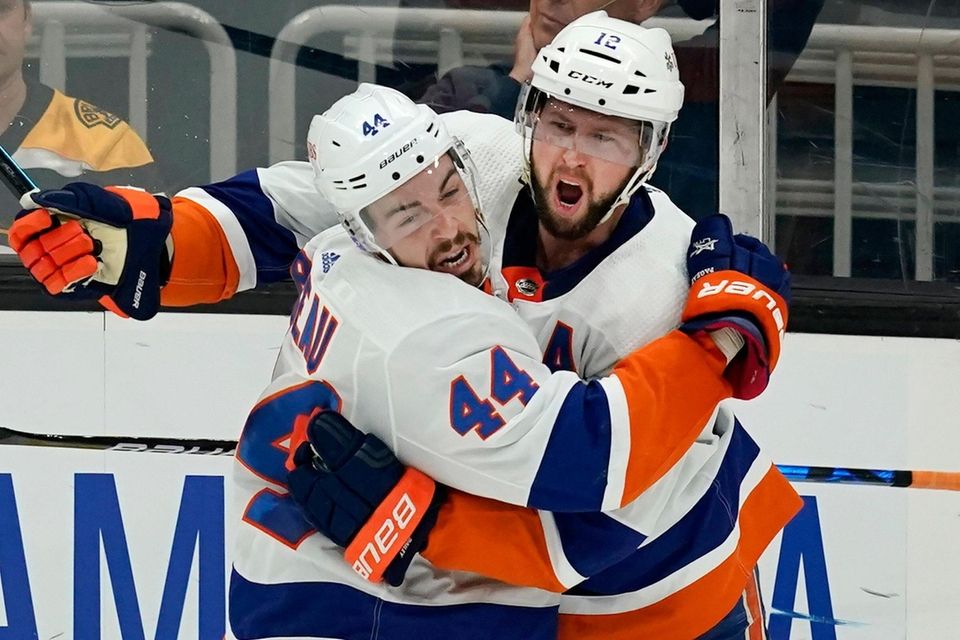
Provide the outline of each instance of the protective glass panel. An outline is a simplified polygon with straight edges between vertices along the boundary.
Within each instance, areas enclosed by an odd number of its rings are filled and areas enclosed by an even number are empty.
[[[860,0],[851,2],[769,2],[768,41],[769,77],[774,91],[771,125],[770,184],[777,250],[798,274],[897,280],[960,281],[960,256],[955,248],[960,222],[960,156],[956,121],[960,113],[960,51],[956,46],[960,15],[956,2]]]
[[[744,88],[720,85],[720,6],[747,13],[759,3],[748,0],[360,0],[198,0],[181,2],[0,0],[0,141],[40,187],[53,188],[74,180],[132,185],[173,194],[184,187],[225,179],[244,169],[306,158],[305,140],[310,118],[365,81],[389,85],[441,112],[465,109],[511,118],[535,53],[573,19],[601,7],[616,16],[670,32],[686,100],[651,182],[695,219],[719,210],[719,98]],[[902,281],[960,281],[960,98],[960,4],[955,0],[770,0],[767,7],[769,147],[766,184],[775,247],[796,275]],[[853,462],[868,465],[915,459],[920,444],[946,450],[944,468],[956,467],[948,444],[956,417],[937,403],[956,368],[954,343],[910,340],[887,358],[877,355],[883,342],[862,340],[839,362],[841,338],[792,334],[788,340],[808,347],[786,357],[764,420],[754,421],[779,461]],[[773,639],[810,632],[814,638],[955,637],[955,621],[946,618],[941,629],[924,624],[932,609],[952,614],[956,581],[950,554],[924,549],[931,562],[910,572],[920,576],[943,566],[926,599],[910,594],[912,628],[905,634],[906,615],[883,627],[845,606],[844,593],[862,598],[867,613],[907,608],[904,589],[888,580],[884,560],[907,555],[894,527],[916,500],[900,492],[894,505],[856,493],[848,506],[821,500],[822,528],[815,509],[806,509],[768,556],[788,567],[767,594]],[[72,331],[45,332],[54,360],[20,356],[36,369],[4,370],[5,406],[23,414],[22,426],[52,432],[88,418],[98,428],[140,429],[140,422],[180,426],[163,408],[205,409],[212,398],[235,397],[237,336],[250,340],[239,323],[219,322],[201,340],[218,345],[209,377],[181,333],[171,332],[169,355],[178,368],[139,366],[144,353],[166,352],[162,329],[118,352],[116,334],[135,332],[109,316],[84,319],[98,342],[80,341]],[[471,178],[438,169],[369,208],[369,224],[384,247],[392,247],[445,212],[473,207]],[[31,629],[28,581],[10,554],[3,564],[0,624],[10,637],[52,636],[81,618],[42,610],[39,634]],[[116,618],[164,638],[178,631],[158,625],[155,612],[177,611],[165,592],[152,599],[122,598],[106,605],[105,637],[116,637]],[[588,130],[536,125],[538,139],[630,164],[634,152],[608,146]],[[305,293],[299,303],[312,328],[295,325],[298,347],[320,359],[336,328],[328,309]],[[289,273],[270,251],[238,254],[240,288]],[[214,620],[201,637],[224,635],[223,583],[208,586],[206,567],[200,572],[201,620]],[[574,367],[572,328],[558,322],[551,340],[551,366]],[[16,480],[21,515],[48,501],[47,484]],[[72,514],[75,498],[108,492],[83,490],[86,472],[62,480],[63,513]],[[147,380],[151,404],[134,402],[141,397],[105,390],[105,379]],[[27,466],[16,452],[0,468],[0,508],[17,513],[8,461]],[[131,542],[130,549],[178,548],[172,525],[165,532]],[[446,271],[460,275],[473,257],[452,246],[438,255]],[[911,519],[911,540],[928,529],[955,527],[955,502],[937,522]],[[224,229],[238,250],[262,228],[234,223],[226,214]],[[19,207],[13,194],[0,194],[0,229],[8,228]],[[1,272],[26,280],[0,233]],[[26,325],[58,326],[32,316],[13,321],[19,333],[3,336],[10,349]],[[216,185],[209,189],[211,210],[240,199]],[[467,387],[479,415],[490,405],[487,390]],[[523,372],[510,369],[491,384],[515,387]],[[162,586],[163,578],[134,568],[138,584]],[[637,142],[638,155],[660,137],[644,129]],[[55,586],[69,584],[70,558],[59,565]],[[478,180],[500,160],[477,156]],[[526,278],[516,281],[520,295],[534,295],[537,284]],[[80,375],[59,364],[82,352]],[[6,519],[0,519],[0,549],[13,537]],[[273,359],[280,336],[255,348]],[[21,376],[33,385],[23,394],[7,387]],[[34,592],[57,599],[61,590],[34,586]],[[841,572],[835,563],[846,556],[858,561]],[[83,469],[120,466],[113,457]],[[838,606],[830,610],[828,569]],[[321,256],[324,270],[340,257],[334,253]],[[52,406],[57,419],[32,419]],[[52,584],[30,568],[32,584]],[[280,243],[289,250],[293,234],[280,233]],[[286,440],[277,438],[270,452],[275,458]],[[818,603],[802,610],[800,593]],[[293,263],[303,287],[304,262]],[[218,394],[211,380],[232,387]],[[868,511],[874,502],[887,508],[879,514]],[[212,553],[206,537],[197,549]],[[180,624],[164,613],[163,624]],[[791,440],[779,449],[775,437]],[[182,619],[196,621],[192,608]]]
[[[205,3],[109,3],[2,0],[0,10],[4,47],[0,55],[0,70],[5,88],[0,103],[5,115],[0,142],[40,188],[53,188],[78,180],[103,185],[135,185],[158,193],[233,175],[237,167],[237,51],[222,15],[215,17]],[[0,229],[8,228],[19,208],[16,197],[6,187],[0,194]],[[0,236],[0,254],[8,253],[5,233]]]

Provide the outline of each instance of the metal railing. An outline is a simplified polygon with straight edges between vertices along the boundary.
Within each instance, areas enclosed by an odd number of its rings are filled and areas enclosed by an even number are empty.
[[[396,57],[407,63],[436,63],[441,74],[454,67],[488,63],[492,60],[510,60],[513,55],[513,41],[526,12],[452,9],[424,9],[331,5],[313,8],[299,14],[284,26],[271,53],[269,87],[270,162],[277,162],[295,157],[296,118],[295,105],[297,78],[296,58],[301,48],[313,39],[328,34],[339,37],[349,55],[359,61],[358,82],[374,82],[376,63],[392,63]],[[685,19],[654,19],[645,24],[667,28],[675,38],[686,39],[703,31],[705,24]]]
[[[833,181],[776,179],[775,117],[768,118],[768,175],[772,192],[766,206],[780,214],[834,216],[834,275],[851,275],[852,217],[916,218],[916,279],[929,281],[933,276],[934,222],[951,219],[948,212],[958,204],[956,190],[934,187],[934,89],[960,90],[960,32],[940,29],[914,29],[822,24],[814,27],[807,46],[788,76],[790,82],[824,83],[835,85],[835,149]],[[301,48],[313,39],[326,35],[338,38],[347,55],[359,60],[358,81],[374,81],[376,64],[388,64],[399,58],[409,63],[437,63],[441,73],[461,64],[482,64],[511,58],[514,36],[525,13],[519,12],[439,9],[406,9],[333,5],[314,8],[299,14],[282,29],[270,57],[270,161],[275,162],[296,157],[295,99],[297,84],[296,58]],[[914,180],[898,184],[853,182],[853,85],[917,88],[917,131],[916,170]],[[666,28],[678,42],[703,32],[705,23],[682,19],[654,19],[645,24]]]
[[[833,182],[810,180],[777,180],[777,212],[810,215],[825,215],[817,204],[830,207],[823,194],[833,191],[832,210],[834,230],[833,273],[837,276],[851,276],[852,217],[914,219],[916,232],[916,280],[933,280],[934,223],[949,220],[960,222],[960,218],[948,216],[949,209],[960,210],[960,189],[934,187],[934,89],[960,91],[960,30],[851,26],[823,24],[815,26],[806,48],[787,78],[793,82],[831,83],[835,85],[835,133]],[[855,182],[853,178],[853,90],[855,85],[909,88],[916,89],[916,151],[914,180],[899,184]]]
[[[105,6],[73,1],[34,2],[32,9],[34,26],[40,35],[38,48],[28,50],[28,57],[32,54],[40,58],[40,82],[61,90],[66,86],[66,57],[93,57],[116,56],[129,58],[129,123],[146,140],[148,135],[147,124],[148,89],[147,84],[147,62],[150,40],[148,26],[186,33],[203,41],[210,59],[210,179],[226,178],[236,172],[237,124],[237,70],[235,50],[224,28],[208,13],[190,5],[179,2],[160,2],[143,5]]]

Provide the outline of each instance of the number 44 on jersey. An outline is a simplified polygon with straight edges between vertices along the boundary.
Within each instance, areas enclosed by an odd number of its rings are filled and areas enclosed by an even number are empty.
[[[463,436],[475,430],[481,439],[485,440],[498,431],[506,423],[493,403],[501,408],[516,397],[525,407],[539,387],[527,372],[519,368],[510,358],[504,349],[498,346],[490,351],[491,363],[490,396],[482,399],[462,374],[451,382],[450,393],[450,423],[452,428]]]

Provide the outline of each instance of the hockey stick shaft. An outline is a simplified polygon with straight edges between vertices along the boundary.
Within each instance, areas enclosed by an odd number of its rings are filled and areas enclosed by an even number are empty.
[[[832,467],[777,465],[779,469],[790,481],[844,484],[860,484],[956,491],[960,491],[960,472],[912,470],[890,470]]]
[[[36,189],[37,187],[25,172],[6,150],[1,144],[0,146],[0,180],[9,191],[19,200],[24,194]],[[8,229],[0,227],[0,235],[8,235]]]
[[[32,180],[6,150],[1,144],[0,146],[0,180],[9,191],[19,200],[25,194],[38,188]]]
[[[237,441],[208,439],[176,439],[149,437],[91,436],[36,434],[0,427],[0,444],[96,450],[121,451],[197,455],[233,455],[237,446]],[[960,491],[960,472],[942,471],[894,470],[812,466],[777,465],[779,470],[792,482],[867,485]]]
[[[148,437],[100,436],[37,434],[0,427],[0,444],[45,447],[97,450],[147,452],[156,453],[206,455],[232,455],[237,445],[237,441],[206,439],[191,440]]]

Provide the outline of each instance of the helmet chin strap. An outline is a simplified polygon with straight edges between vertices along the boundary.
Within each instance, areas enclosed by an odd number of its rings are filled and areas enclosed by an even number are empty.
[[[476,286],[480,288],[489,275],[492,261],[493,247],[489,231],[485,222],[484,216],[478,211],[477,217],[479,242],[481,251],[481,259],[483,262],[483,270],[481,276],[480,281]]]
[[[637,168],[603,218],[599,221],[598,226],[608,220],[613,214],[617,207],[628,202],[634,193],[647,182],[654,173],[657,167],[660,156],[666,147],[666,141],[668,138],[670,127],[668,124],[663,136],[663,140],[660,144],[657,152],[653,157],[653,161],[649,168],[644,170],[643,166]]]
[[[633,194],[647,181],[652,173],[652,169],[644,172],[642,167],[637,169],[624,186],[617,198],[597,224],[597,226],[604,224],[613,214],[620,205],[628,203]]]
[[[387,262],[395,266],[399,266],[399,264],[390,252],[387,250],[380,249],[377,254]]]

